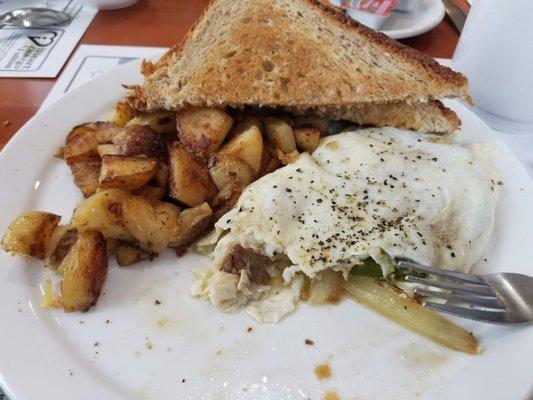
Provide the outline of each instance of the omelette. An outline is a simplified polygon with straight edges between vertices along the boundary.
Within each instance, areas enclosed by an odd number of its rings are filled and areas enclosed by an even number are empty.
[[[396,257],[407,258],[426,265],[467,273],[479,259],[488,242],[492,230],[498,193],[498,178],[490,162],[490,146],[480,143],[466,146],[438,136],[388,128],[367,128],[324,137],[313,154],[304,153],[294,162],[259,179],[244,190],[236,206],[216,223],[215,231],[200,241],[198,246],[211,247],[212,267],[194,270],[195,280],[191,289],[192,295],[209,301],[223,312],[243,309],[260,322],[275,322],[295,309],[301,294],[304,278],[320,279],[324,270],[340,271],[345,276],[368,264],[368,259],[378,266],[386,279],[395,279]]]

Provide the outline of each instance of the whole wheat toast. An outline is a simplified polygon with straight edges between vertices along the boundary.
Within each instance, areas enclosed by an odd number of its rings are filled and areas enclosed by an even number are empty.
[[[341,117],[361,124],[390,125],[411,129],[438,132],[454,132],[458,127],[460,122],[453,112],[445,108],[437,99],[455,97],[469,100],[467,80],[463,75],[440,65],[432,58],[367,28],[317,0],[213,0],[181,44],[171,49],[156,64],[148,63],[143,64],[144,85],[134,87],[128,99],[130,105],[141,111],[176,110],[188,106],[241,108],[249,105],[282,108],[298,114],[314,112],[333,119]]]

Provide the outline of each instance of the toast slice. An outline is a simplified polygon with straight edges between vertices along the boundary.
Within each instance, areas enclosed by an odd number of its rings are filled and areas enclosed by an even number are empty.
[[[145,81],[142,86],[134,86],[128,100],[129,104],[140,111],[177,110],[188,106],[211,107],[228,107],[262,106],[287,109],[300,114],[315,110],[328,117],[341,116],[357,123],[394,126],[437,132],[451,132],[459,126],[455,114],[436,101],[442,98],[461,98],[469,101],[467,80],[463,75],[438,64],[435,60],[397,42],[360,24],[318,0],[213,0],[182,43],[171,49],[156,63],[143,63]],[[397,108],[400,103],[401,113]]]

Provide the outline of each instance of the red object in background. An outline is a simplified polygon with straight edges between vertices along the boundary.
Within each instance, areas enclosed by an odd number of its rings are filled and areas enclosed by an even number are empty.
[[[397,5],[398,0],[341,0],[340,6],[344,8],[350,8],[382,16],[389,16]]]

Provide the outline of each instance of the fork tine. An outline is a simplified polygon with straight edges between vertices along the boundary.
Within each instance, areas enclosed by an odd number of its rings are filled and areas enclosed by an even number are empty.
[[[404,267],[437,276],[444,277],[456,280],[468,282],[474,284],[484,284],[483,280],[479,276],[457,272],[434,268],[426,266],[406,260],[398,258],[399,261],[398,264],[399,267]]]
[[[445,304],[439,304],[437,303],[424,301],[422,304],[426,307],[439,311],[466,318],[485,322],[503,324],[519,324],[525,321],[518,321],[514,320],[509,312],[498,310],[483,310],[472,308],[468,308]]]
[[[499,298],[495,296],[483,296],[472,294],[465,295],[456,293],[448,293],[429,290],[418,287],[414,289],[414,293],[418,295],[431,297],[457,302],[469,304],[483,307],[502,310],[506,310],[506,308],[501,302]]]
[[[431,286],[449,290],[462,294],[471,293],[490,296],[494,295],[493,291],[489,287],[485,285],[471,284],[467,283],[463,284],[441,281],[438,281],[430,279],[421,278],[410,275],[405,276],[405,280],[409,282],[422,284],[427,286]]]

